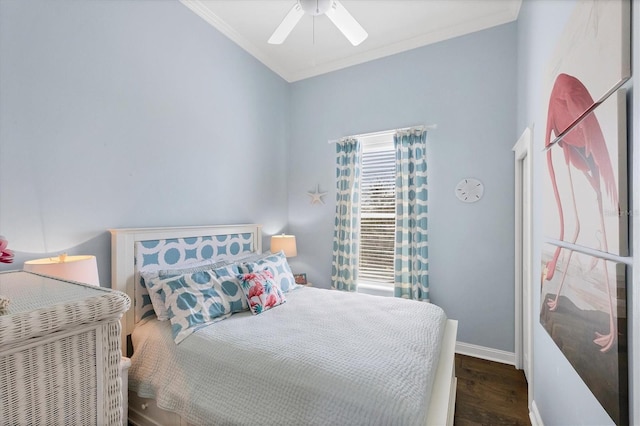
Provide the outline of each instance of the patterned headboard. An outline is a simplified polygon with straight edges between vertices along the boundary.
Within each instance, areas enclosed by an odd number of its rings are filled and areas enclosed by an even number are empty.
[[[117,229],[110,230],[112,237],[112,288],[125,292],[134,301],[133,306],[122,318],[123,349],[127,347],[126,340],[137,322],[154,314],[147,290],[141,283],[139,271],[151,271],[171,268],[210,259],[217,261],[230,259],[254,252],[261,253],[261,225],[243,225],[151,228]]]

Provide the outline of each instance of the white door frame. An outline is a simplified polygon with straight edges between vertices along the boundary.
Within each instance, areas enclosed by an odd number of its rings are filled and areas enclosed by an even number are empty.
[[[530,408],[533,397],[533,305],[533,286],[531,273],[532,267],[531,257],[533,240],[532,227],[532,171],[533,165],[531,148],[532,144],[532,129],[528,127],[524,131],[514,146],[515,178],[515,364],[517,369],[524,369],[527,374],[529,406]],[[523,271],[529,271],[528,277],[524,277]],[[525,193],[522,192],[523,185],[527,185]],[[528,314],[526,322],[522,316]],[[524,222],[524,217],[528,217],[528,221]],[[522,250],[525,246],[529,250]],[[527,354],[523,353],[526,347]],[[523,307],[523,302],[528,304]],[[527,211],[523,211],[523,206]],[[523,330],[526,325],[527,330]],[[526,361],[527,365],[523,365]]]

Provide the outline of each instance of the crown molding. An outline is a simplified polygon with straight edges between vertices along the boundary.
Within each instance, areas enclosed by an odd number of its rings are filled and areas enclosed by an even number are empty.
[[[517,19],[519,7],[504,13],[498,16],[494,15],[468,22],[460,25],[447,27],[430,33],[423,36],[405,40],[372,50],[341,60],[329,62],[312,67],[296,71],[291,71],[289,83],[317,76],[374,60],[411,50],[446,40],[465,35],[511,22]]]

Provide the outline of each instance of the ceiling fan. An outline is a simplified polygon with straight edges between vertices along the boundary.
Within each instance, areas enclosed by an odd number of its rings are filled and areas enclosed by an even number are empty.
[[[291,9],[269,39],[267,43],[274,44],[282,44],[305,13],[313,16],[326,15],[351,43],[356,46],[363,42],[369,35],[338,0],[297,0],[296,4]]]

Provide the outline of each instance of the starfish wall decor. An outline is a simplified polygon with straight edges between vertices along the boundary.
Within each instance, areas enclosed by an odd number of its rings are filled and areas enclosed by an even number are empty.
[[[314,191],[308,191],[307,193],[311,198],[311,204],[324,204],[324,201],[322,197],[323,197],[328,193],[326,192],[321,192],[320,190],[319,183]]]

